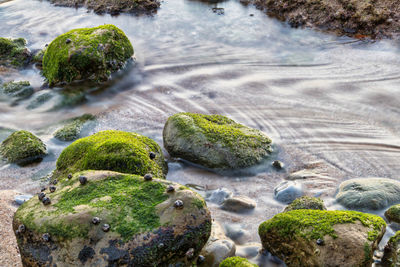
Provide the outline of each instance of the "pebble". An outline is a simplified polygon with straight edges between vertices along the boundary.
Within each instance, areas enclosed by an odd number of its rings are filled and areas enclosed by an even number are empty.
[[[99,217],[93,217],[92,219],[92,223],[95,225],[99,224],[101,220],[100,219]]]
[[[71,39],[67,38],[69,39],[66,39],[65,43],[66,41],[66,45],[67,44],[71,43]]]
[[[55,192],[56,191],[56,187],[54,186],[50,186],[49,189],[51,193]]]
[[[280,170],[284,168],[284,163],[278,160],[274,160],[276,161],[273,161],[272,166],[277,169]]]
[[[151,181],[153,178],[152,174],[145,174],[144,176],[144,180],[149,181]]]
[[[30,195],[17,195],[14,197],[14,201],[15,201],[17,205],[21,205],[25,202],[32,198],[34,196]]]
[[[72,174],[68,174],[67,178],[70,179],[72,178]]]
[[[317,245],[321,246],[324,245],[324,240],[322,239],[317,239],[316,241]]]
[[[41,202],[43,200],[46,195],[44,192],[42,192],[38,194],[38,198]]]
[[[168,192],[166,193],[171,193],[175,191],[175,190],[174,186],[170,185],[169,185],[166,190]]]
[[[153,152],[150,152],[149,155],[150,159],[154,159],[156,156],[157,155]]]
[[[46,233],[42,235],[42,237],[43,241],[48,242],[49,242],[51,238],[50,235],[51,234]]]
[[[288,204],[290,203],[297,198],[303,196],[303,190],[302,185],[294,181],[284,181],[274,188],[274,195],[275,199],[281,202]]]
[[[105,224],[102,226],[102,229],[104,232],[108,232],[110,229],[110,225],[109,224]]]
[[[51,204],[51,201],[49,197],[45,197],[42,199],[42,203],[45,205],[47,205]]]
[[[22,225],[19,225],[18,230],[20,233],[24,233],[26,229],[25,225],[24,224],[20,224]]]
[[[178,209],[182,209],[184,204],[182,200],[176,200],[174,203],[174,207]]]
[[[81,185],[85,185],[87,182],[87,177],[83,176],[80,176],[79,179]]]
[[[59,182],[55,179],[55,180],[52,181],[52,184],[55,185]]]
[[[221,209],[234,212],[242,212],[250,210],[252,210],[256,207],[256,203],[255,200],[245,196],[234,196],[236,197],[229,198],[225,200],[221,206]]]

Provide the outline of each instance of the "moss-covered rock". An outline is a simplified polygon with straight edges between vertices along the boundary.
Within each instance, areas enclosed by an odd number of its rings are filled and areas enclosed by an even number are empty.
[[[209,168],[226,169],[237,169],[251,166],[256,164],[269,155],[272,150],[270,145],[271,141],[264,133],[258,130],[247,127],[221,115],[208,115],[189,113],[179,113],[170,117],[165,125],[163,133],[164,145],[171,156],[178,157]]]
[[[46,145],[37,137],[31,133],[25,130],[21,130],[13,133],[2,142],[0,146],[0,155],[12,163],[23,164],[27,164],[33,162],[42,158],[46,155]]]
[[[218,266],[221,267],[258,267],[258,265],[250,263],[246,258],[235,256],[236,257],[232,257],[228,258],[221,262],[222,263]]]
[[[4,94],[19,99],[24,99],[30,96],[34,93],[34,90],[29,81],[21,81],[17,82],[11,81],[0,85],[0,88]]]
[[[371,266],[373,251],[375,250],[385,231],[386,225],[383,219],[378,216],[354,211],[333,211],[311,210],[294,210],[279,214],[259,226],[259,233],[263,247],[274,255],[282,259],[289,266]]]
[[[164,178],[167,172],[167,165],[164,159],[161,149],[157,143],[150,138],[134,133],[111,130],[103,131],[87,137],[79,139],[63,150],[57,161],[57,168],[53,176],[56,177],[64,178],[70,173],[83,170],[109,170],[127,173],[142,175],[150,173],[155,177]],[[150,152],[155,153],[155,159],[150,158]]]
[[[211,217],[204,201],[200,195],[181,185],[161,179],[146,180],[140,176],[104,171],[84,171],[73,175],[71,179],[60,181],[55,192],[51,193],[48,189],[44,192],[51,200],[51,204],[43,205],[36,196],[23,204],[16,212],[13,223],[14,230],[17,231],[21,224],[25,226],[24,231],[17,232],[17,239],[23,263],[28,266],[165,266],[181,261],[187,266],[186,260],[195,259],[208,239],[211,231]],[[49,236],[49,242],[43,242],[43,236],[46,232]],[[179,199],[184,205],[178,209],[175,204]],[[80,181],[83,175],[88,181],[82,185]],[[173,192],[166,189],[171,186],[175,187]],[[103,230],[104,224],[109,225],[109,229]],[[185,256],[188,250],[193,257]],[[95,216],[100,222],[92,221]]]
[[[378,210],[393,204],[400,202],[400,182],[396,180],[384,178],[360,178],[358,179],[354,179],[348,180],[340,184],[338,193],[336,197],[337,202],[349,209],[364,210]]]
[[[89,28],[75,29],[59,36],[48,45],[43,57],[43,74],[51,85],[63,82],[71,82],[77,80],[83,80],[87,79],[97,81],[102,81],[107,80],[111,73],[117,71],[123,67],[133,54],[133,48],[129,40],[123,32],[113,25],[105,25],[97,27]]]
[[[284,213],[285,212],[293,210],[307,209],[316,210],[326,210],[326,208],[323,201],[319,198],[306,196],[302,196],[302,197],[296,199],[284,209]]]
[[[0,65],[8,67],[20,68],[28,64],[31,57],[31,54],[28,48],[26,48],[26,40],[22,38],[12,39],[0,37]]]
[[[390,221],[397,222],[395,223],[400,223],[400,204],[398,204],[390,207],[385,213],[385,217]]]
[[[79,138],[82,128],[87,122],[94,121],[96,117],[90,114],[85,114],[79,117],[73,118],[67,121],[65,121],[65,125],[61,128],[60,128],[53,134],[55,138],[60,140],[63,141],[72,141]]]
[[[397,231],[395,235],[390,238],[384,249],[384,253],[382,258],[381,265],[387,267],[392,267],[399,266],[400,264],[400,231]]]

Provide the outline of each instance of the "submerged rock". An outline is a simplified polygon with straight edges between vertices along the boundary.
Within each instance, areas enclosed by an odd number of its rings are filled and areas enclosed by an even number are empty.
[[[384,208],[395,203],[400,202],[400,182],[395,180],[384,178],[362,178],[360,179],[352,179],[341,183],[336,199],[339,203],[348,208],[361,210],[366,209],[376,210]]]
[[[256,201],[245,196],[236,196],[227,199],[222,203],[221,208],[228,211],[238,212],[242,212],[251,210],[255,209],[256,205]]]
[[[43,73],[50,85],[65,82],[67,83],[78,80],[85,80],[102,81],[107,80],[111,73],[117,71],[123,67],[133,54],[133,48],[129,40],[123,32],[113,25],[104,25],[99,27],[89,28],[75,29],[59,36],[50,43],[45,52],[43,58]],[[72,41],[67,43],[67,38]]]
[[[225,200],[231,197],[232,197],[233,193],[228,189],[223,187],[215,190],[210,191],[206,193],[206,200],[210,202],[218,204],[222,204]]]
[[[320,210],[326,210],[326,208],[323,201],[319,198],[306,196],[302,196],[302,197],[296,199],[284,209],[284,213],[285,212],[293,210],[305,209]]]
[[[269,155],[271,151],[271,140],[261,131],[247,127],[221,115],[208,115],[189,113],[179,113],[170,117],[166,123],[164,128],[163,135],[164,145],[171,156],[178,157],[209,168],[226,169],[236,169],[248,167],[256,164]]]
[[[264,248],[276,256],[280,258],[289,266],[371,266],[373,253],[382,237],[386,229],[386,225],[383,219],[378,216],[354,211],[333,211],[311,210],[294,210],[279,214],[259,226],[259,234]]]
[[[396,204],[398,205],[391,206],[385,213],[385,217],[390,221],[397,222],[395,223],[400,223],[400,204]]]
[[[21,81],[17,82],[11,81],[0,85],[0,88],[4,94],[18,99],[18,100],[27,98],[27,97],[31,96],[34,92],[34,90],[29,81]]]
[[[0,155],[12,163],[23,164],[27,164],[38,160],[42,158],[47,154],[46,149],[46,145],[37,137],[31,133],[27,131],[22,130],[13,133],[1,143],[0,148]]]
[[[32,198],[34,196],[32,195],[26,194],[28,195],[16,195],[14,198],[14,200],[17,205],[21,205],[25,202]]]
[[[87,122],[95,120],[95,116],[94,116],[90,114],[84,114],[84,115],[67,120],[65,125],[54,133],[54,137],[62,141],[72,141],[79,138],[82,128]]]
[[[164,159],[161,149],[157,143],[150,138],[134,133],[111,130],[99,132],[93,135],[79,139],[63,150],[58,159],[56,164],[57,168],[53,176],[55,179],[59,177],[66,179],[68,174],[83,170],[109,170],[127,173],[142,175],[150,173],[155,177],[164,178],[167,172],[167,165]],[[153,151],[156,155],[156,159],[150,159],[149,153]]]
[[[235,255],[236,247],[235,243],[226,236],[222,227],[219,223],[214,221],[212,225],[211,235],[206,244],[202,249],[201,253],[205,258],[202,266],[213,267],[218,267],[223,260],[227,258]]]
[[[12,39],[0,37],[0,66],[11,67],[16,68],[20,68],[28,64],[31,57],[31,54],[28,48],[26,48],[26,40],[22,38]]]
[[[258,265],[250,263],[246,258],[235,256],[236,257],[231,257],[226,259],[221,263],[219,267],[258,267]]]
[[[295,199],[300,197],[304,194],[302,185],[301,184],[294,181],[284,181],[277,185],[274,189],[274,198],[279,201],[288,204],[295,200]]]
[[[399,266],[400,264],[400,231],[397,231],[395,235],[390,238],[384,249],[384,253],[381,262],[382,266],[389,267]]]
[[[14,231],[23,223],[26,228],[25,233],[17,235],[19,249],[25,266],[164,266],[181,262],[188,266],[186,257],[189,249],[194,258],[198,256],[202,248],[209,238],[211,229],[211,217],[204,201],[200,195],[183,186],[161,179],[155,179],[146,182],[143,177],[107,171],[87,171],[82,173],[76,173],[70,180],[60,181],[57,190],[53,194],[46,191],[51,197],[51,205],[43,206],[37,198],[33,198],[21,206],[15,214],[13,223]],[[178,199],[184,200],[185,206],[181,209],[175,209],[172,204]],[[168,185],[175,185],[176,191],[172,194],[165,194]],[[89,180],[85,186],[80,185],[79,178],[82,174]],[[101,223],[93,224],[93,213],[101,219]],[[43,242],[41,236],[46,233],[51,237],[47,242]]]

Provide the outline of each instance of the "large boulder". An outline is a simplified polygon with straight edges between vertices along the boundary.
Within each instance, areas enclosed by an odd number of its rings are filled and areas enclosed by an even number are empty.
[[[83,80],[87,79],[95,81],[102,81],[107,80],[111,73],[117,71],[123,67],[133,54],[133,48],[129,40],[123,32],[114,25],[103,25],[92,28],[75,29],[59,36],[50,43],[45,52],[43,58],[43,74],[51,85],[63,82],[71,82],[77,80]]]
[[[326,210],[326,208],[323,201],[319,198],[306,196],[303,196],[296,199],[285,208],[284,211],[285,212],[293,210],[305,209],[320,210]]]
[[[31,57],[31,53],[27,47],[26,49],[26,40],[22,38],[12,39],[0,37],[0,66],[10,67],[15,68],[20,68],[28,64]]]
[[[109,170],[126,173],[142,175],[151,174],[155,177],[164,178],[167,173],[167,163],[166,163],[160,147],[156,142],[149,138],[135,133],[112,130],[108,130],[99,132],[93,135],[79,139],[63,150],[58,159],[56,164],[57,168],[53,175],[53,178],[65,178],[68,174],[83,170]]]
[[[279,214],[259,225],[259,233],[263,247],[274,255],[280,258],[289,266],[371,266],[373,253],[382,237],[386,229],[386,225],[383,219],[378,216],[354,211],[333,211],[311,210],[294,210]]]
[[[46,145],[37,137],[31,133],[25,130],[21,130],[13,133],[2,142],[0,146],[0,155],[6,159],[11,163],[15,163],[23,165],[42,159],[47,153],[46,149]]]
[[[47,195],[40,201],[37,196],[24,203],[14,214],[13,226],[24,266],[36,267],[43,266],[163,266],[180,262],[187,266],[194,261],[209,237],[211,229],[211,217],[204,201],[200,195],[181,185],[161,179],[149,180],[139,176],[106,171],[85,171],[74,174],[70,179],[57,183],[57,190],[46,189],[43,193]]]
[[[397,231],[395,235],[390,238],[384,249],[384,253],[381,262],[382,266],[388,267],[392,267],[399,266],[400,264],[400,231]]]
[[[90,114],[84,114],[84,115],[70,119],[66,121],[65,120],[65,125],[58,129],[53,134],[56,139],[63,141],[72,141],[79,138],[82,129],[84,125],[90,122],[95,120],[95,116],[94,116]]]
[[[361,178],[357,179],[352,179],[341,183],[336,199],[339,203],[349,209],[364,210],[376,210],[384,208],[392,204],[400,202],[400,182],[395,180],[384,178]]]
[[[258,265],[250,263],[246,258],[235,256],[236,257],[231,257],[224,260],[219,266],[220,267],[258,267]]]
[[[247,167],[257,164],[263,159],[268,156],[271,151],[271,140],[261,131],[247,127],[221,115],[208,115],[189,113],[179,113],[170,117],[166,122],[163,133],[164,145],[171,156],[180,158],[209,168],[228,169],[235,169]]]

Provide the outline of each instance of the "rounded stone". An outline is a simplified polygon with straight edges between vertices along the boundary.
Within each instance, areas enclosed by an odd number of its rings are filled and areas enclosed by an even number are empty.
[[[284,163],[278,160],[274,160],[276,161],[273,161],[272,166],[277,169],[280,170],[284,168]]]
[[[181,200],[176,200],[174,203],[174,207],[178,209],[182,209],[184,205],[183,201]]]
[[[72,174],[68,174],[67,178],[70,179],[72,178]]]
[[[42,192],[38,194],[38,198],[41,202],[43,200],[46,195],[44,192]]]
[[[206,193],[206,200],[213,203],[219,204],[219,205],[229,198],[231,198],[233,194],[229,189],[223,187],[215,190],[210,191]]]
[[[42,240],[46,242],[49,242],[51,239],[51,237],[49,233],[44,233],[42,236]]]
[[[303,197],[297,198],[284,209],[284,212],[292,210],[307,209],[322,210],[326,210],[326,208],[323,201],[319,198],[306,196],[301,196]]]
[[[275,199],[281,202],[289,204],[297,198],[301,197],[303,194],[303,188],[301,184],[294,181],[284,181],[274,188],[274,195]]]
[[[320,238],[316,240],[316,244],[320,246],[324,245],[324,240]]]
[[[256,205],[256,201],[248,197],[244,196],[234,196],[236,197],[229,198],[224,201],[221,206],[221,208],[228,211],[237,212],[243,212],[255,209]]]
[[[87,182],[88,181],[86,176],[80,176],[79,179],[79,181],[81,185],[85,185]]]
[[[167,121],[164,127],[163,134],[164,145],[169,154],[173,157],[177,157],[213,169],[236,169],[248,167],[259,163],[272,152],[271,143],[271,139],[261,131],[240,124],[222,115],[209,115],[189,113],[179,113],[170,117]]]
[[[52,182],[53,185],[56,185],[58,182],[57,178],[56,180],[55,178]]]
[[[45,197],[42,199],[42,203],[45,205],[47,205],[51,204],[51,199],[49,197]]]
[[[92,222],[94,225],[98,225],[100,222],[101,221],[99,217],[94,217],[92,218]]]
[[[69,38],[65,40],[65,43],[68,44],[72,42],[71,39],[69,39]]]
[[[108,232],[110,229],[110,225],[108,224],[104,224],[102,225],[102,229],[104,232]]]
[[[50,186],[49,189],[51,193],[55,192],[56,191],[56,187],[54,186]]]
[[[175,191],[175,190],[174,186],[170,185],[169,185],[166,190],[168,192],[166,193],[171,193]]]
[[[154,152],[150,152],[149,155],[150,159],[155,159],[156,158],[156,154]]]
[[[22,225],[19,225],[18,230],[20,233],[24,233],[26,229],[25,225],[24,224],[20,224]]]
[[[152,174],[146,174],[145,173],[144,178],[146,181],[151,181],[153,178]]]
[[[48,188],[46,187],[42,187],[41,190],[42,193],[44,191]]]

